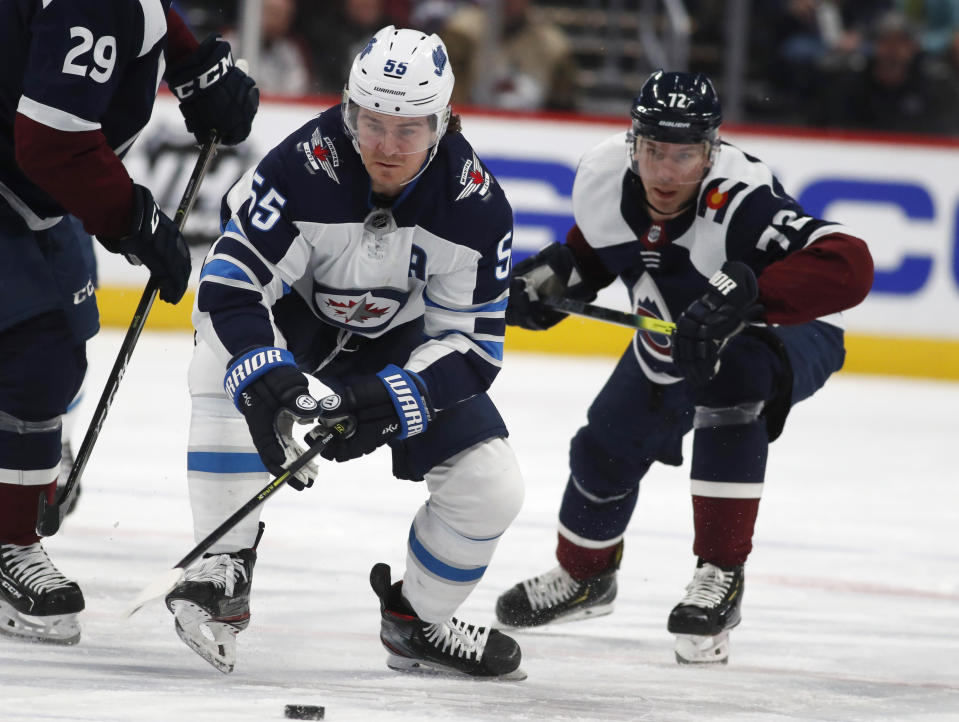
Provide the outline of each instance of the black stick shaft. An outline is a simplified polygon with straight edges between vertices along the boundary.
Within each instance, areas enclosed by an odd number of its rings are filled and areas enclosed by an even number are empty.
[[[675,324],[659,319],[615,310],[566,298],[559,298],[555,299],[544,299],[538,302],[551,308],[568,313],[633,329],[643,330],[666,335],[671,335],[675,329]]]
[[[339,423],[329,429],[325,435],[310,445],[308,449],[289,466],[284,473],[273,479],[255,495],[200,542],[173,567],[184,569],[201,556],[214,544],[225,535],[291,477],[314,458],[318,454],[337,436],[348,435],[349,427],[343,423]]]
[[[151,276],[141,297],[91,421],[76,456],[65,485],[52,504],[48,504],[45,495],[41,495],[38,508],[37,533],[41,536],[52,536],[58,531],[70,499],[75,492],[76,485],[84,470],[93,447],[97,440],[122,378],[159,290],[156,280]],[[217,148],[218,138],[214,135],[202,148],[174,218],[179,230],[182,231],[188,216],[196,200],[199,188]]]

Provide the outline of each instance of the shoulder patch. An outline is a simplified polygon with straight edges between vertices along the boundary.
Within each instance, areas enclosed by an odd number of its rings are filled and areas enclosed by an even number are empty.
[[[333,142],[329,136],[322,136],[319,127],[316,127],[309,141],[303,141],[297,146],[304,155],[306,160],[304,164],[309,173],[314,174],[322,170],[336,183],[340,183],[338,176],[335,169],[340,165],[339,155]]]
[[[462,188],[455,200],[459,201],[477,192],[481,196],[485,196],[488,191],[492,181],[492,177],[486,169],[482,167],[474,151],[471,158],[465,161],[460,173],[459,182]]]

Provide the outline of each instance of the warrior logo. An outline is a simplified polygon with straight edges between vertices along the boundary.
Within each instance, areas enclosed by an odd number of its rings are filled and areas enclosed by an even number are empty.
[[[485,196],[489,189],[492,179],[491,175],[483,168],[474,152],[471,160],[467,160],[464,165],[460,175],[460,184],[464,186],[455,200],[459,201],[477,192],[481,196]]]
[[[361,60],[367,56],[371,51],[374,45],[378,40],[374,37],[369,40],[369,41],[365,47],[362,51],[360,55]]]

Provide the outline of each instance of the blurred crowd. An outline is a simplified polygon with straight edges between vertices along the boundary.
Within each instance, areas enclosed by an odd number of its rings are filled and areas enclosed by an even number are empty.
[[[726,16],[732,3],[725,0],[684,0],[692,25],[688,70],[708,72],[723,94],[724,60],[730,42],[746,49],[746,71],[743,80],[742,121],[836,128],[959,135],[959,0],[748,0],[747,28],[730,30]],[[438,33],[446,43],[457,80],[453,103],[514,110],[609,112],[611,103],[597,103],[586,80],[585,32],[575,24],[608,25],[600,34],[599,53],[607,53],[606,66],[624,68],[629,59],[607,57],[627,46],[620,40],[603,48],[602,38],[614,38],[609,29],[627,14],[638,15],[640,0],[602,0],[262,0],[261,54],[254,74],[263,92],[276,95],[339,94],[353,58],[377,29],[389,24]],[[240,1],[178,0],[174,3],[198,35],[217,30],[235,40]],[[623,111],[639,88],[629,85],[653,67],[637,67],[637,74],[619,73]],[[620,22],[622,33],[636,33],[625,23]]]

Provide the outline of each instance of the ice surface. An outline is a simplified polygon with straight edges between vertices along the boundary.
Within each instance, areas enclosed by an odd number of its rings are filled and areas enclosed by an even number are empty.
[[[87,469],[77,510],[46,545],[62,570],[80,582],[86,595],[82,641],[77,647],[59,648],[0,639],[0,721],[44,720],[226,722],[282,720],[284,703],[324,705],[327,720],[643,720],[672,721],[897,720],[940,722],[959,720],[959,484],[956,470],[959,385],[839,375],[816,397],[794,408],[783,437],[773,445],[744,598],[744,623],[733,633],[730,665],[709,669],[676,666],[665,622],[692,574],[692,529],[687,470],[656,466],[646,478],[626,544],[616,611],[611,616],[519,634],[528,680],[521,682],[480,682],[400,675],[387,669],[378,639],[378,606],[366,578],[377,560],[402,570],[409,522],[423,499],[423,486],[391,479],[386,452],[344,465],[325,464],[323,480],[303,494],[285,488],[264,506],[267,528],[256,569],[251,627],[240,635],[238,668],[224,677],[181,644],[161,603],[154,603],[126,622],[120,613],[144,585],[194,546],[184,473],[189,404],[185,375],[192,342],[187,334],[148,332],[141,338]],[[582,422],[587,405],[613,366],[613,359],[574,359],[513,353],[493,388],[527,479],[526,504],[461,616],[471,620],[491,619],[496,596],[518,580],[553,567],[556,513],[566,476],[568,438]],[[88,419],[120,343],[121,333],[106,330],[90,344],[91,372],[84,409]],[[81,418],[75,445],[87,425]]]

